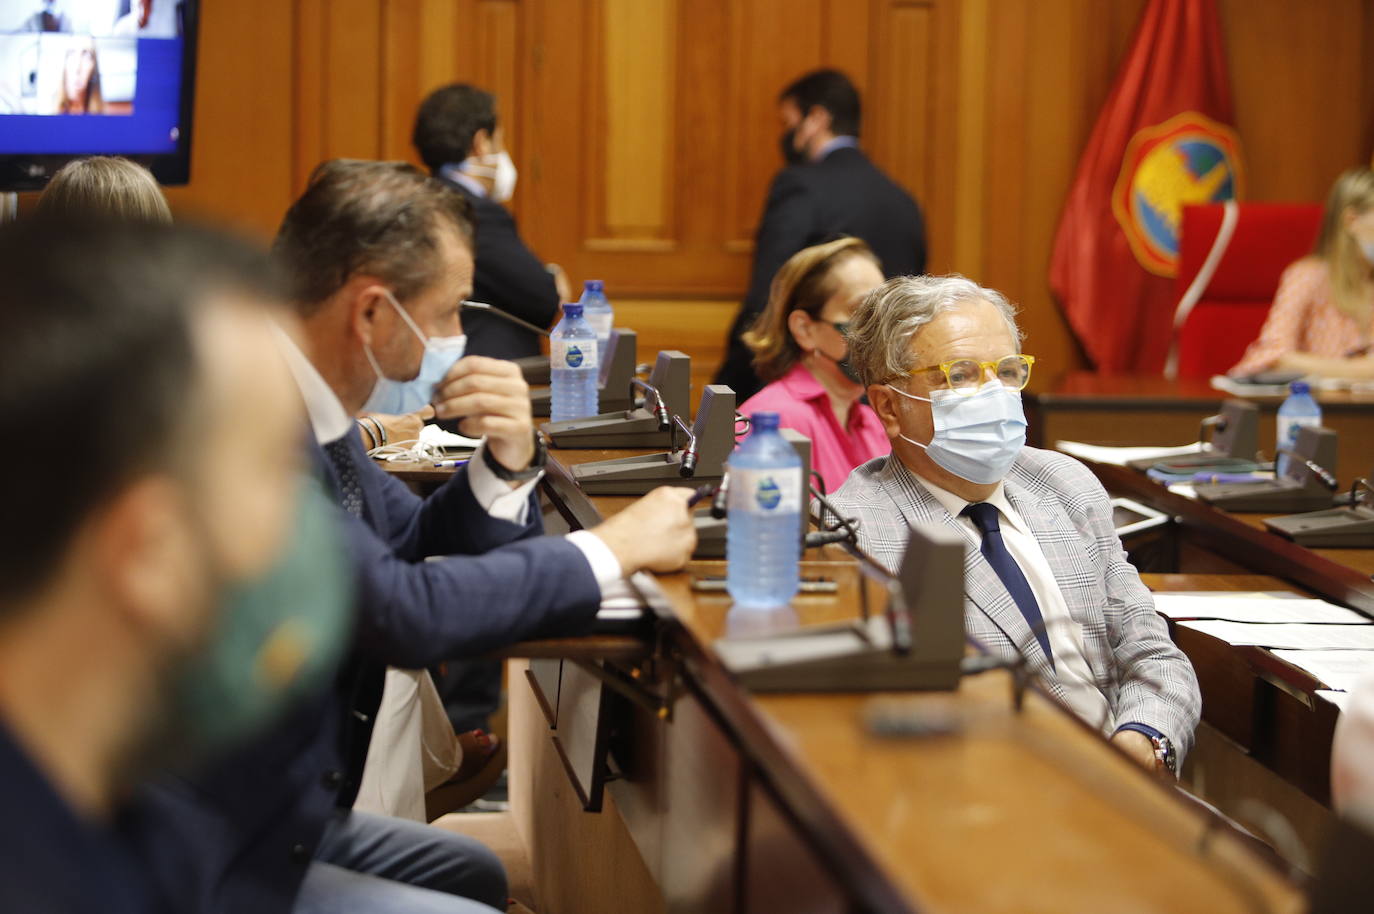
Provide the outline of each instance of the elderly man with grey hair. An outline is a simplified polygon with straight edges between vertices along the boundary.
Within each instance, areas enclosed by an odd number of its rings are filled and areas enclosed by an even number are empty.
[[[1002,294],[953,275],[894,278],[870,293],[853,316],[849,331],[850,358],[892,443],[892,454],[858,466],[832,500],[844,515],[859,518],[859,545],[895,572],[914,524],[950,526],[965,535],[965,624],[968,635],[994,654],[1022,658],[1050,692],[1144,766],[1174,773],[1193,740],[1201,703],[1196,677],[1188,660],[1172,643],[1147,590],[1123,553],[1106,491],[1087,469],[1067,455],[1026,447],[1021,395],[1035,359],[1022,353],[1014,309]]]

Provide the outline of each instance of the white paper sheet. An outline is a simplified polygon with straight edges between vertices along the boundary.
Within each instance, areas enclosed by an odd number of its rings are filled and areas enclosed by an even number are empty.
[[[1289,385],[1243,383],[1224,375],[1217,375],[1210,378],[1210,385],[1213,389],[1220,390],[1235,396],[1263,398],[1274,397],[1282,398],[1289,395]]]
[[[1315,690],[1314,694],[1318,697],[1336,705],[1341,713],[1345,713],[1350,697],[1349,692],[1326,690]]]
[[[1234,645],[1250,645],[1301,650],[1374,650],[1374,624],[1356,625],[1322,624],[1257,624],[1226,621],[1201,620],[1178,622],[1178,627],[1193,629]]]
[[[1125,466],[1129,461],[1151,459],[1161,460],[1170,457],[1201,453],[1203,446],[1200,442],[1174,447],[1114,447],[1093,445],[1075,441],[1061,440],[1054,444],[1055,449],[1084,460],[1110,465]]]
[[[468,449],[476,449],[482,441],[480,440],[449,432],[434,424],[427,424],[421,428],[419,440],[423,443],[443,448]]]
[[[1276,656],[1310,673],[1333,690],[1350,690],[1360,678],[1374,672],[1374,651],[1346,650],[1280,650],[1272,651]]]
[[[1199,594],[1155,593],[1154,598],[1156,609],[1170,619],[1212,619],[1252,623],[1366,624],[1370,620],[1358,612],[1317,599],[1293,598],[1279,591],[1275,593],[1233,593]]]

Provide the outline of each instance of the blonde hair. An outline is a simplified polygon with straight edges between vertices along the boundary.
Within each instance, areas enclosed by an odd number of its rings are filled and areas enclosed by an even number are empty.
[[[833,277],[834,269],[852,257],[863,257],[880,267],[878,259],[869,246],[860,238],[846,237],[834,241],[805,248],[792,256],[779,270],[771,283],[769,300],[766,307],[742,338],[745,344],[754,352],[753,365],[760,378],[767,383],[781,378],[800,359],[801,351],[789,329],[788,318],[793,311],[800,310],[815,319],[828,300],[838,291],[839,284]]]
[[[148,170],[122,157],[95,156],[71,161],[60,169],[49,182],[36,203],[35,215],[68,218],[85,218],[113,221],[168,224],[172,222],[171,212],[159,186]]]
[[[69,47],[63,59],[62,71],[57,90],[56,114],[88,113],[104,114],[105,108],[100,79],[100,71],[97,51],[93,41],[83,47]],[[83,97],[72,99],[67,94],[66,76],[68,65],[73,54],[85,54],[90,53],[92,66],[91,76],[84,87]]]
[[[1345,225],[1345,214],[1351,210],[1362,213],[1374,207],[1374,172],[1367,168],[1356,168],[1344,172],[1332,186],[1325,210],[1320,233],[1313,252],[1327,262],[1330,275],[1333,304],[1342,312],[1356,319],[1363,318],[1370,287],[1370,264]]]

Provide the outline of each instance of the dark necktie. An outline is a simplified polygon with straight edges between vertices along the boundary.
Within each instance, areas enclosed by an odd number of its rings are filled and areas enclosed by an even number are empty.
[[[971,519],[982,535],[981,553],[992,567],[1022,613],[1031,630],[1036,636],[1047,658],[1053,667],[1053,658],[1041,611],[1026,577],[1006,547],[1000,528],[997,508],[989,503],[970,503],[961,513]]]
[[[339,484],[339,493],[342,507],[349,513],[361,519],[364,515],[364,501],[357,468],[350,452],[347,436],[324,445],[324,450],[329,457],[337,473]]]

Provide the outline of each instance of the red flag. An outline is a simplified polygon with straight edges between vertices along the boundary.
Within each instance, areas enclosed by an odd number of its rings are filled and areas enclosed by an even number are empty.
[[[1241,181],[1240,143],[1232,127],[1232,103],[1215,0],[1151,0],[1084,152],[1058,228],[1050,268],[1050,284],[1093,365],[1101,373],[1159,373],[1164,363],[1171,338],[1182,207],[1187,204],[1217,202],[1238,198]]]

